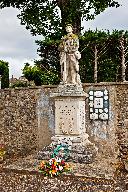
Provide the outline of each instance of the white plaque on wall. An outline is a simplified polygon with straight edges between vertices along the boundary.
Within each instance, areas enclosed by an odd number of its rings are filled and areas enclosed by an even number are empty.
[[[108,120],[109,118],[109,94],[108,90],[104,89],[106,90],[90,90],[89,93],[89,111],[90,115],[89,116],[91,120]]]

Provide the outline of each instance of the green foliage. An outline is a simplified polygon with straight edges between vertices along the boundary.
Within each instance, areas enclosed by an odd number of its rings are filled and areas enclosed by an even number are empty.
[[[86,31],[84,35],[80,38],[80,49],[82,52],[82,58],[80,61],[80,72],[82,80],[82,82],[94,82],[94,77],[93,79],[94,71],[94,48],[96,45],[98,52],[98,82],[107,81],[115,82],[116,81],[122,81],[121,76],[121,52],[119,49],[120,45],[119,41],[122,35],[123,31],[118,31],[116,30],[111,33],[108,31],[94,31],[96,32],[90,31]],[[128,34],[127,30],[124,34],[124,38],[126,39],[128,38]],[[127,48],[128,44],[125,44],[125,48],[126,46]],[[126,60],[128,60],[128,56],[127,55]],[[128,74],[126,74],[126,75],[128,79]],[[86,47],[85,49],[83,48]]]
[[[128,37],[128,31],[122,32],[124,31],[118,31],[116,30],[111,33],[108,31],[93,31],[89,30],[84,33],[84,35],[79,37],[80,41],[80,49],[79,49],[82,55],[82,57],[79,64],[80,64],[80,74],[82,82],[94,82],[94,47],[97,46],[98,54],[98,82],[109,81],[113,82],[118,81],[122,81],[121,76],[121,53],[118,48],[119,48],[119,40],[122,35],[123,32],[124,34],[124,38],[127,39]],[[41,61],[36,62],[36,65],[43,71],[54,69],[54,72],[56,75],[59,74],[58,78],[60,79],[60,72],[59,55],[58,46],[60,42],[59,40],[51,40],[47,38],[43,41],[36,41],[39,46],[38,52],[42,59]],[[126,80],[128,80],[128,66],[126,69]],[[128,46],[127,42],[124,46]],[[128,56],[127,55],[126,60],[128,60]]]
[[[119,50],[120,44],[120,39],[122,36],[122,34],[124,34],[125,44],[124,43],[125,48],[128,47],[128,41],[127,43],[128,35],[128,31],[118,31],[116,30],[111,33],[108,31],[97,31],[99,30],[93,31],[89,30],[84,33],[84,35],[79,37],[80,41],[80,50],[82,57],[79,62],[80,68],[80,74],[82,83],[87,82],[94,82],[94,66],[95,46],[97,47],[98,53],[98,82],[102,82],[107,81],[111,82],[122,81],[121,76],[121,51]],[[36,41],[39,46],[38,53],[41,57],[42,59],[38,61],[35,61],[34,65],[33,67],[28,64],[26,64],[23,70],[23,74],[29,81],[33,79],[36,85],[49,84],[58,84],[61,80],[61,76],[59,58],[59,54],[58,47],[60,43],[60,40],[52,40],[48,38],[47,38],[43,41]],[[127,64],[126,73],[126,80],[128,80],[128,66]],[[128,54],[126,57],[126,63],[128,60]]]
[[[33,75],[34,71],[32,67],[32,65],[31,67],[29,63],[26,63],[24,69],[23,68],[23,73],[25,77],[28,81],[33,81]]]
[[[55,32],[59,37],[64,28],[66,23],[72,23],[74,27],[75,27],[77,32],[80,32],[81,24],[81,19],[94,19],[96,15],[100,14],[102,12],[108,7],[118,7],[119,5],[117,1],[111,0],[62,0],[30,0],[3,0],[1,1],[0,2],[0,8],[9,7],[15,7],[21,10],[21,14],[17,16],[21,19],[21,24],[26,25],[26,28],[30,30],[33,35],[39,34],[40,35],[49,36],[53,38],[54,38]],[[60,15],[59,11],[62,11]],[[61,18],[60,17],[61,14]]]
[[[38,86],[43,85],[41,84],[45,85],[54,84],[58,84],[59,82],[58,74],[55,72],[54,67],[52,70],[52,68],[49,70],[45,70],[47,69],[43,70],[41,68],[41,61],[35,61],[35,65],[33,67],[31,66],[27,63],[25,66],[23,70],[23,74],[25,78],[29,81],[34,81],[35,85]],[[40,62],[40,66],[39,64]]]
[[[9,86],[9,69],[8,62],[7,62],[0,60],[0,74],[2,78],[1,79],[1,88],[3,89],[4,88],[8,88]]]
[[[109,7],[119,7],[118,1],[112,0],[60,0],[2,0],[0,3],[0,8],[9,7],[13,7],[17,8],[21,10],[21,13],[17,16],[21,19],[21,24],[26,25],[26,28],[30,30],[33,35],[45,35],[45,41],[37,41],[37,44],[40,46],[38,50],[39,55],[43,58],[39,61],[35,61],[33,68],[28,64],[24,66],[23,73],[24,75],[29,81],[33,79],[36,85],[47,84],[57,84],[60,80],[60,72],[59,55],[58,48],[59,40],[64,33],[64,28],[67,23],[72,23],[76,33],[80,34],[81,26],[81,20],[85,19],[88,20],[93,19],[99,14]],[[121,55],[117,47],[119,44],[118,40],[122,32],[118,32],[116,31],[111,34],[108,32],[95,31],[97,32],[87,31],[84,35],[80,37],[80,49],[82,52],[82,58],[80,61],[80,73],[82,82],[93,82],[94,66],[94,47],[97,46],[98,52],[102,52],[104,42],[108,46],[107,51],[98,58],[98,81],[117,81],[121,80],[121,66],[118,64],[121,63],[119,59]],[[128,71],[127,67],[126,72]]]

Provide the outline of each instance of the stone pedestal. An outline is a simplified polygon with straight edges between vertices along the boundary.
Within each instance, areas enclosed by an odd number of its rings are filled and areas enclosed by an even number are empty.
[[[75,97],[73,96],[67,97],[69,96],[63,97],[59,96],[58,98],[55,98],[55,135],[79,135],[83,133],[85,125],[85,97],[83,96],[79,96]]]
[[[97,150],[95,146],[89,141],[88,137],[89,137],[85,129],[85,102],[87,95],[83,90],[82,86],[80,85],[68,84],[64,85],[59,85],[57,91],[51,94],[51,97],[54,97],[55,101],[55,136],[52,137],[52,143],[47,147],[39,154],[39,158],[43,156],[43,159],[49,159],[53,152],[53,151],[57,146],[62,145],[66,146],[66,144],[69,148],[68,160],[70,161],[82,163],[91,163],[97,152]]]

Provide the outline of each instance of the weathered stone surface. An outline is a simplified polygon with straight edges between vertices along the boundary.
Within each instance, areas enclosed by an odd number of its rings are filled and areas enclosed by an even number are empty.
[[[63,37],[62,38],[61,42],[58,48],[58,49],[60,52],[60,56],[61,74],[61,78],[63,83],[65,84],[69,83],[74,84],[81,84],[79,73],[79,63],[78,61],[81,57],[81,55],[79,51],[78,52],[79,45],[79,41],[78,36],[72,33],[73,30],[71,25],[67,25],[66,27],[67,35]]]
[[[52,99],[49,99],[49,96],[52,91],[52,89],[56,90],[56,87],[43,87],[41,88],[36,88],[0,90],[0,139],[2,143],[5,143],[9,154],[20,152],[21,156],[23,153],[25,154],[36,148],[40,145],[40,149],[51,142],[51,135],[54,135],[54,103]],[[128,133],[127,129],[128,109],[128,83],[101,83],[97,84],[83,84],[84,91],[87,93],[93,89],[97,90],[106,89],[109,91],[110,105],[110,115],[108,121],[93,121],[89,119],[89,113],[88,98],[86,101],[86,130],[92,143],[94,143],[98,148],[98,160],[96,158],[94,162],[88,165],[82,165],[86,171],[86,174],[89,176],[100,172],[99,176],[100,175],[112,176],[116,170],[115,166],[118,156],[123,163],[126,158],[127,150]],[[117,186],[118,192],[128,190],[128,174],[124,167],[120,171],[120,173],[117,178],[118,179]],[[85,171],[79,171],[83,173]]]
[[[128,105],[128,84],[124,85],[125,84],[116,86],[116,99],[117,119],[117,124],[116,133],[119,153],[118,155],[118,159],[122,166],[118,167],[117,172],[118,170],[117,179],[118,191],[128,191],[128,172],[126,162],[128,162],[128,109],[127,111]]]
[[[62,85],[64,84],[59,84],[56,90],[54,90],[54,92],[50,94],[50,97],[57,97],[61,96],[63,97],[67,96],[65,97],[70,96],[77,96],[75,97],[79,96],[77,97],[81,96],[86,97],[88,96],[87,93],[84,92],[83,89],[82,85],[70,84],[66,84]]]
[[[95,84],[95,86],[85,85],[85,86],[83,85],[84,90],[87,94],[90,90],[105,90],[105,89],[109,91],[109,119],[108,121],[98,120],[90,120],[89,117],[89,107],[88,103],[89,101],[87,98],[86,103],[86,119],[85,123],[86,127],[86,130],[89,136],[90,141],[94,142],[102,154],[107,157],[113,156],[114,160],[116,157],[116,149],[115,151],[116,142],[115,138],[117,117],[116,114],[115,102],[116,96],[116,88],[114,84],[109,83],[107,84],[104,83],[100,84]]]
[[[108,192],[113,192],[115,191],[114,180],[110,179],[101,178],[85,177],[84,176],[64,175],[57,177],[51,178],[47,177],[43,177],[42,174],[37,172],[38,171],[17,170],[7,169],[3,169],[0,174],[0,191],[23,192],[47,192],[45,191],[52,192],[85,192],[97,192],[95,191],[101,192],[105,192],[110,191]]]
[[[78,97],[79,98],[75,98],[71,96],[72,97],[63,97],[65,98],[60,97],[56,99],[55,100],[55,135],[79,135],[85,133],[85,103],[84,98]]]
[[[94,157],[95,157],[97,153],[97,149],[94,144],[91,143],[88,138],[90,136],[86,133],[85,126],[85,100],[87,95],[83,90],[82,85],[70,84],[66,84],[62,85],[60,84],[57,88],[57,90],[50,95],[50,96],[54,98],[55,102],[55,135],[54,139],[52,136],[52,143],[49,145],[52,146],[52,151],[63,145],[63,147],[65,142],[69,151],[68,156],[64,158],[66,158],[66,160],[75,162],[84,163],[90,163],[94,161]],[[48,159],[51,152],[51,150],[49,151],[44,148],[42,152],[42,159]],[[60,142],[60,145],[58,145],[58,142]]]
[[[98,150],[95,146],[95,145],[90,142],[89,143],[88,136],[85,144],[85,140],[83,143],[83,139],[82,137],[70,136],[65,137],[67,136],[58,135],[58,139],[57,136],[53,137],[52,142],[50,145],[44,148],[40,151],[38,152],[37,159],[41,160],[42,159],[48,160],[52,157],[54,150],[58,148],[60,146],[67,146],[69,152],[68,153],[65,158],[66,161],[78,163],[90,163],[94,162],[94,160],[98,152]],[[65,150],[61,150],[61,152],[59,152],[60,157],[62,158],[65,152],[63,151]],[[76,141],[78,142],[73,142]],[[80,141],[79,139],[80,137]]]
[[[53,105],[49,98],[49,93],[51,89],[47,88],[47,89],[39,87],[40,88],[28,88],[10,89],[0,90],[0,143],[4,143],[6,147],[7,153],[5,154],[9,157],[13,155],[19,154],[20,155],[25,155],[29,153],[33,150],[37,149],[50,143],[51,133],[54,129],[54,118],[52,106]]]

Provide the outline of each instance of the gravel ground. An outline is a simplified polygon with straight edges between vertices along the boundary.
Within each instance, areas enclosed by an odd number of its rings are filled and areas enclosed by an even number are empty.
[[[65,191],[72,192],[84,192],[82,191],[91,192],[114,192],[114,181],[105,179],[97,178],[89,178],[80,176],[68,175],[62,175],[55,178],[43,177],[40,173],[32,171],[31,172],[22,170],[13,170],[5,169],[1,171],[1,176],[0,191],[3,192],[51,192],[55,191],[56,192],[67,192]]]
[[[1,163],[0,182],[0,191],[3,192],[58,192],[85,192],[83,191],[90,192],[114,192],[115,190],[115,186],[114,181],[111,176],[112,175],[107,174],[106,169],[103,173],[104,167],[101,170],[101,167],[97,165],[97,169],[95,165],[96,164],[87,164],[89,165],[70,163],[72,169],[71,173],[66,174],[62,174],[61,176],[51,178],[49,177],[45,177],[40,173],[38,171],[38,165],[41,161],[35,160],[33,155],[31,155],[25,158],[16,159],[12,161],[7,161],[2,164]]]

